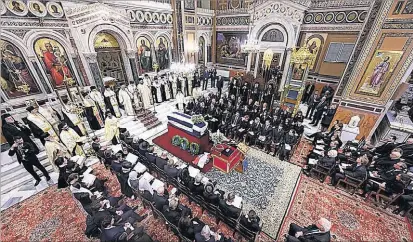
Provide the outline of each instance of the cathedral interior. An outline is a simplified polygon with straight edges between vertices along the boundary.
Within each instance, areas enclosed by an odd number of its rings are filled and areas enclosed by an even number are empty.
[[[1,100],[2,129],[1,142],[1,200],[3,241],[333,241],[412,241],[413,173],[413,0],[70,0],[0,0]],[[62,149],[70,156],[85,158],[85,171],[105,185],[103,196],[96,187],[90,194],[109,197],[123,197],[135,220],[121,225],[127,235],[109,239],[111,230],[116,224],[95,223],[96,231],[89,231],[98,212],[90,212],[77,196],[83,188],[75,188],[71,174],[64,178],[59,158],[63,159]],[[221,211],[220,204],[211,206],[202,195],[181,187],[182,179],[171,178],[147,161],[148,152],[168,161],[176,160],[197,171],[207,180],[216,181],[215,188],[242,199],[241,215],[233,219]],[[139,154],[125,155],[127,160],[136,158],[132,170],[137,171],[143,166],[152,178],[150,193],[159,196],[158,182],[169,192],[169,211],[164,212],[144,197],[142,178],[136,193],[130,196],[124,186],[132,187],[130,174],[122,182],[123,163],[119,174],[106,164],[106,153],[99,154],[99,147],[109,146],[116,153],[134,146],[135,142]],[[190,209],[190,224],[203,225],[190,239],[183,231],[184,214],[175,225],[168,217],[171,209]],[[342,158],[347,161],[354,156],[354,164],[370,159],[361,182],[350,179]],[[224,155],[216,151],[227,145],[243,156],[238,165],[220,168],[218,163]],[[402,172],[404,187],[399,192],[389,191],[390,181],[374,179],[381,172],[397,177]],[[36,165],[26,165],[25,149],[15,143],[18,136],[36,150]],[[261,221],[258,230],[244,229],[243,218],[253,209]],[[328,157],[335,157],[334,169],[321,171],[312,162]],[[341,144],[318,151],[317,139]],[[313,224],[318,231],[312,233],[307,227],[291,235],[291,224],[303,227]],[[373,170],[385,158],[396,161],[384,169]],[[274,137],[279,126],[286,133],[281,141],[267,140]],[[236,126],[239,115],[252,121],[244,126]],[[203,151],[211,161],[204,166],[192,165],[203,159]],[[290,144],[287,136],[293,128],[297,140]],[[127,210],[117,211],[111,217],[122,219]],[[261,123],[260,136],[253,129],[255,120]],[[190,137],[186,137],[186,122],[192,123]],[[155,148],[152,152],[139,150],[147,146]],[[282,118],[290,115],[293,127]],[[48,148],[47,141],[63,148]],[[271,134],[266,136],[267,126],[273,126]],[[99,197],[102,212],[107,205]],[[66,135],[65,123],[72,132]],[[178,208],[172,206],[179,197]],[[206,119],[208,128],[200,125]],[[61,179],[67,186],[59,187]]]

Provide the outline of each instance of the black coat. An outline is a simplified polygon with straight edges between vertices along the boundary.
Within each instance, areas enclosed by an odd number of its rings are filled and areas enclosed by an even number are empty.
[[[40,153],[38,148],[35,144],[30,138],[31,132],[31,130],[22,124],[21,124],[16,121],[14,125],[6,123],[3,119],[2,124],[2,133],[5,138],[10,146],[12,146],[14,142],[14,141],[13,137],[18,136],[20,136],[23,140],[25,142],[31,143],[34,149],[36,154]]]
[[[365,166],[363,165],[357,166],[357,164],[353,164],[345,170],[345,175],[358,180],[364,180],[366,177],[367,171]]]
[[[164,195],[165,196],[162,196],[158,195],[156,191],[155,191],[153,196],[153,200],[155,204],[155,208],[160,211],[162,211],[164,205],[169,205],[168,197]]]
[[[228,205],[225,200],[221,199],[220,198],[219,204],[219,208],[224,215],[225,216],[232,218],[238,218],[240,214],[241,211],[242,210],[232,205]]]
[[[323,117],[321,121],[321,124],[325,126],[329,126],[332,121],[334,116],[336,112],[336,109],[327,109],[326,113]]]
[[[18,162],[21,164],[22,163],[34,163],[39,162],[39,161],[36,155],[36,150],[31,143],[27,142],[23,142],[22,148],[22,152],[18,152],[18,148],[11,148],[8,153],[9,156],[14,156],[12,155],[16,154]]]

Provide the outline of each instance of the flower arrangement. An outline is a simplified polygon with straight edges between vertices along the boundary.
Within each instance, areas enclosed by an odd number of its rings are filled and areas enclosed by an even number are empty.
[[[181,142],[180,146],[182,150],[188,150],[189,148],[190,143],[189,143],[188,139],[184,138],[181,138]]]
[[[200,150],[200,148],[199,144],[198,144],[194,142],[190,144],[190,153],[193,155],[198,155]]]
[[[195,124],[203,123],[204,121],[204,119],[202,115],[195,115],[191,117],[191,121]]]
[[[173,136],[172,140],[172,144],[175,146],[180,146],[182,142],[182,138],[178,135],[174,135],[176,136]]]

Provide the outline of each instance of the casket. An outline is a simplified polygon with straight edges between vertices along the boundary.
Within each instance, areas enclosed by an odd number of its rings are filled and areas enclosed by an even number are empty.
[[[186,132],[190,135],[196,137],[200,138],[201,137],[206,133],[207,129],[207,124],[206,122],[194,123],[192,119],[192,116],[182,113],[178,112],[171,112],[173,113],[167,116],[168,120],[168,124]]]

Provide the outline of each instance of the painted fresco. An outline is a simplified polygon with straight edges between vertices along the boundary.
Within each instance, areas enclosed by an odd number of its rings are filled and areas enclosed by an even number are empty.
[[[67,55],[65,50],[61,44],[55,40],[48,38],[41,38],[35,41],[34,48],[36,53],[39,59],[42,63],[42,66],[47,74],[54,88],[58,88],[64,86],[64,80],[67,80],[69,83],[74,80],[73,72]]]
[[[16,98],[24,96],[29,95],[40,93],[40,89],[35,80],[32,74],[29,69],[24,57],[18,48],[11,43],[4,40],[0,40],[1,62],[1,87],[3,91],[8,98]]]
[[[142,36],[137,39],[137,44],[138,54],[140,65],[140,66],[142,73],[149,72],[153,70],[152,67],[152,59],[151,44],[149,40],[145,37]]]
[[[380,97],[382,93],[386,86],[403,53],[402,51],[388,51],[376,50],[376,51],[364,73],[362,78],[357,88],[356,93]]]
[[[240,66],[246,66],[246,55],[241,52],[241,45],[247,41],[248,36],[247,32],[243,33],[217,32],[217,52],[216,50],[217,56],[217,62],[223,64],[230,64]]]
[[[168,43],[165,38],[166,37],[158,37],[156,41],[156,45],[155,47],[156,51],[156,55],[157,61],[159,65],[159,70],[161,70],[169,68],[169,62]]]

